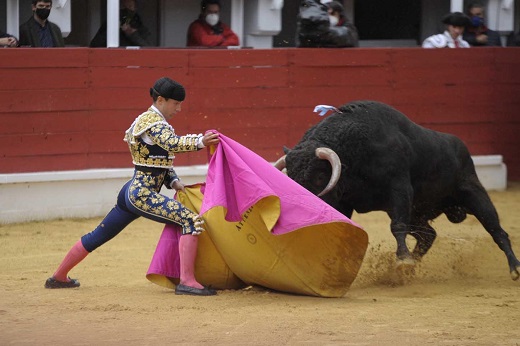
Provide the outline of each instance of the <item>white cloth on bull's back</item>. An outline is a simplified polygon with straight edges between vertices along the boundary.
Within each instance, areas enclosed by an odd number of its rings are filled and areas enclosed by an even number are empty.
[[[315,107],[313,112],[318,113],[319,111],[319,115],[322,116],[326,115],[327,112],[332,111],[333,111],[337,113],[342,113],[336,107],[328,105],[318,105]]]

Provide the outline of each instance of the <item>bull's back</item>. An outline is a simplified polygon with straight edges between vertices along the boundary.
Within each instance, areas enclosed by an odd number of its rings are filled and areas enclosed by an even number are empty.
[[[392,179],[400,179],[409,181],[417,198],[434,200],[451,194],[461,182],[475,171],[467,148],[460,139],[452,135],[431,130],[414,123],[402,113],[394,108],[382,103],[373,101],[359,101],[344,105],[339,108],[341,113],[330,116],[308,131],[306,137],[314,137],[337,152],[341,160],[348,168],[346,173],[351,182],[350,189],[366,190],[375,187],[380,189],[392,186]]]

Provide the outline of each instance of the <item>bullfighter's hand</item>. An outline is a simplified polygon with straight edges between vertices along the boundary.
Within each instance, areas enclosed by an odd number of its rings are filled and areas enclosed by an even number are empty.
[[[195,229],[192,233],[192,235],[198,236],[199,235],[203,232],[205,231],[204,224],[204,220],[200,217],[198,217],[194,224],[195,228]]]
[[[207,147],[212,145],[216,145],[220,142],[219,135],[218,133],[210,132],[206,132],[202,138],[202,143]]]
[[[172,183],[172,188],[178,191],[186,192],[185,191],[185,185],[179,180],[177,180]]]

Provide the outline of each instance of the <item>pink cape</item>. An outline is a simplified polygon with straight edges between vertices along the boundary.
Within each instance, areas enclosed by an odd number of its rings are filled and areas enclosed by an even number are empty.
[[[211,158],[207,175],[207,179],[203,202],[200,214],[204,214],[209,210],[217,206],[222,206],[227,209],[226,220],[231,221],[240,221],[247,210],[264,198],[271,196],[279,197],[281,209],[279,217],[271,232],[276,235],[284,234],[311,225],[341,221],[351,223],[357,227],[361,227],[314,195],[280,171],[271,164],[255,153],[224,135],[220,134],[221,143],[217,147],[216,151]]]
[[[216,147],[216,151],[211,157],[208,169],[206,184],[201,189],[204,195],[200,212],[201,216],[212,208],[219,206],[225,207],[227,212],[224,218],[228,221],[240,221],[245,212],[264,198],[273,197],[279,199],[280,211],[274,223],[267,227],[275,236],[285,234],[307,226],[324,224],[334,222],[343,222],[348,223],[360,229],[361,227],[298,184],[261,157],[228,137],[220,134],[221,143]],[[179,278],[180,269],[179,264],[178,242],[180,235],[180,227],[176,225],[166,225],[161,236],[147,274],[155,274],[172,278]],[[209,225],[212,220],[205,220]]]

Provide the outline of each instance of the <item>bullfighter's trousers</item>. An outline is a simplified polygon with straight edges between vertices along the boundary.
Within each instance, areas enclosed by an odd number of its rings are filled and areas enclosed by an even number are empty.
[[[135,170],[133,178],[124,185],[118,194],[117,203],[114,207],[94,230],[80,238],[85,249],[90,252],[112,239],[118,234],[129,224],[140,216],[165,224],[177,224],[181,226],[183,234],[190,234],[196,230],[195,223],[200,222],[201,218],[198,214],[190,210],[179,202],[160,193],[161,188],[165,179],[166,171],[158,173]]]

